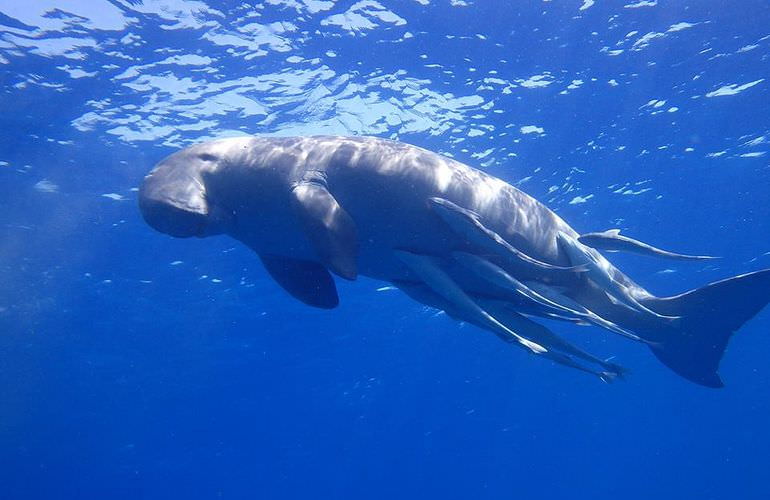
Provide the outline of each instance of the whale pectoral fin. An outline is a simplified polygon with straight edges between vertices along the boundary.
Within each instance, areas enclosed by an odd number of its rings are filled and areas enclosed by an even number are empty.
[[[706,260],[717,259],[718,257],[703,255],[692,255],[676,253],[658,248],[643,242],[620,234],[620,229],[612,229],[602,232],[588,233],[578,237],[578,241],[583,244],[599,250],[614,252],[624,251],[644,255],[675,260]]]
[[[323,184],[312,182],[301,182],[292,189],[292,202],[295,214],[299,219],[306,233],[323,264],[336,274],[346,279],[353,280],[357,278],[357,266],[356,261],[358,250],[357,230],[353,220]]]
[[[472,211],[459,206],[448,200],[442,198],[434,197],[429,199],[432,206],[439,215],[456,234],[471,243],[492,252],[504,258],[513,259],[535,267],[553,271],[580,272],[586,271],[583,266],[572,266],[564,267],[551,264],[538,260],[513,246],[496,232],[484,225],[481,221],[479,215]]]
[[[336,307],[339,301],[335,283],[330,273],[321,265],[315,262],[268,255],[259,255],[264,266],[272,278],[293,297],[308,305],[324,309],[331,309]]]

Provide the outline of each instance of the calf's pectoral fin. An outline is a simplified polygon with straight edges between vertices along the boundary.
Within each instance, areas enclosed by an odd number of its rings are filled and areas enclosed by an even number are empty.
[[[353,280],[357,278],[357,265],[358,243],[357,230],[353,220],[324,185],[316,182],[301,182],[294,186],[291,193],[292,203],[294,211],[322,263],[334,273],[346,279]]]
[[[272,278],[293,297],[308,305],[324,309],[331,309],[337,306],[339,302],[336,286],[332,277],[328,270],[318,263],[310,261],[291,259],[278,256],[260,255],[261,261]]]

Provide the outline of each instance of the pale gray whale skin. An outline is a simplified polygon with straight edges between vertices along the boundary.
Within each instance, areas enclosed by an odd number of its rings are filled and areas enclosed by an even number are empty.
[[[156,230],[177,237],[206,237],[225,233],[257,252],[271,276],[291,295],[309,305],[333,309],[339,301],[331,272],[350,281],[361,275],[393,283],[416,300],[488,330],[534,354],[588,372],[608,382],[623,374],[623,368],[585,353],[530,318],[534,316],[596,325],[645,343],[662,362],[683,377],[707,387],[723,386],[717,370],[730,336],[770,301],[770,269],[732,277],[674,297],[655,297],[618,270],[596,250],[579,242],[580,235],[546,206],[506,182],[454,160],[411,145],[378,138],[321,136],[313,137],[235,137],[190,146],[162,160],[145,179],[139,191],[139,205],[145,221]]]

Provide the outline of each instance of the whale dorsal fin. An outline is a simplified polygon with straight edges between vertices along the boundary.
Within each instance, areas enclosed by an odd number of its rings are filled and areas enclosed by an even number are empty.
[[[337,306],[339,301],[335,283],[329,271],[320,264],[310,261],[292,259],[280,256],[264,255],[259,256],[267,271],[276,282],[293,297],[308,305],[324,309],[331,309]]]
[[[296,215],[322,263],[334,273],[346,279],[354,280],[357,276],[357,266],[356,261],[358,250],[358,242],[356,226],[353,220],[322,183],[314,181],[303,181],[295,185],[291,192],[292,204]]]

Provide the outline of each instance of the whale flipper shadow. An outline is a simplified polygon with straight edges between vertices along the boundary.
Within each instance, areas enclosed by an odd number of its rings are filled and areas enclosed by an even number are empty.
[[[310,306],[325,309],[334,309],[339,303],[338,295],[334,281],[330,273],[321,265],[315,262],[268,255],[259,255],[264,266],[272,278],[293,297]]]

